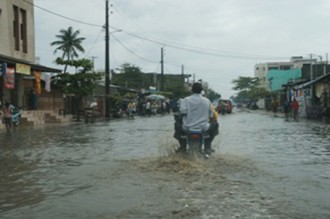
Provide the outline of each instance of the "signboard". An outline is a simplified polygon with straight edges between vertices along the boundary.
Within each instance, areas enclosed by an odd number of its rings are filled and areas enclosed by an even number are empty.
[[[26,75],[30,75],[31,71],[31,66],[23,64],[17,63],[16,66],[16,73],[24,74]]]
[[[304,97],[307,98],[311,98],[311,89],[309,88],[307,88],[303,90],[304,94]]]

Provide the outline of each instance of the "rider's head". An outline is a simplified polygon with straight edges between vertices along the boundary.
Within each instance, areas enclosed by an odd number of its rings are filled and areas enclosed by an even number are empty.
[[[195,82],[192,86],[192,92],[196,94],[200,94],[203,89],[201,83],[196,82],[196,84]]]

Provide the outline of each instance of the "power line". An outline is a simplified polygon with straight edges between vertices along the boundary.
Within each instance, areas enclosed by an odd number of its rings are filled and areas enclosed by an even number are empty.
[[[161,46],[165,46],[180,50],[186,51],[189,52],[212,56],[229,58],[248,59],[260,59],[264,60],[275,59],[288,59],[288,57],[267,57],[258,55],[244,54],[236,52],[224,51],[214,50],[206,48],[200,48],[189,45],[179,44],[181,43],[173,42],[167,43],[161,40],[152,39],[138,34],[125,31],[122,31],[125,33],[136,38],[137,38],[157,44]],[[62,18],[83,24],[96,27],[100,27],[104,28],[104,26],[85,22],[65,16],[34,4],[27,1],[28,0],[22,0],[25,2],[35,7],[52,14]],[[119,43],[133,54],[149,62],[154,62],[143,58],[139,56],[120,42]],[[119,30],[121,29],[112,26],[108,26],[114,30]]]
[[[152,63],[157,63],[157,62],[150,60],[147,59],[141,56],[140,56],[134,52],[126,46],[114,36],[112,36],[118,43],[131,53],[137,57],[145,61]]]
[[[95,1],[96,0],[92,0],[91,1],[95,3],[93,4],[95,4],[101,8],[104,9],[104,5],[98,4],[100,3]]]
[[[179,46],[172,44],[166,43],[146,37],[142,36],[138,34],[128,32],[126,31],[122,31],[125,33],[131,36],[151,42],[163,46],[165,46],[177,49],[200,54],[213,56],[229,58],[250,59],[265,59],[263,60],[270,59],[288,59],[288,57],[267,57],[255,55],[242,54],[233,52],[227,52],[223,51],[213,50],[202,48],[197,48],[189,45]]]
[[[86,57],[87,57],[98,41],[98,40],[100,36],[103,31],[103,26],[99,33],[94,42],[90,49],[88,51],[86,55]]]
[[[22,0],[25,2],[35,7],[52,14],[65,19],[73,21],[79,23],[91,26],[98,27],[104,27],[101,25],[99,25],[85,22],[71,18],[65,16],[49,10],[45,8],[38,6],[32,3],[27,1],[28,0]]]

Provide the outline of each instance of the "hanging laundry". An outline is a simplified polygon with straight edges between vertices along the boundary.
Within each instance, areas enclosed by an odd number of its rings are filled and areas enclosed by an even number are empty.
[[[15,68],[13,67],[7,67],[5,72],[4,79],[4,83],[6,88],[9,89],[14,89],[15,85]]]
[[[41,72],[39,71],[34,71],[35,81],[35,92],[37,96],[38,94],[38,97],[41,93]]]

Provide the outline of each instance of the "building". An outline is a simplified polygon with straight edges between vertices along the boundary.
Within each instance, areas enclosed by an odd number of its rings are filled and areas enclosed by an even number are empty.
[[[305,58],[302,56],[292,56],[290,61],[284,62],[273,62],[259,63],[255,65],[254,73],[255,77],[260,78],[260,87],[263,87],[270,91],[277,91],[273,89],[274,80],[280,80],[282,84],[279,84],[279,86],[275,86],[277,89],[283,85],[289,82],[289,81],[293,83],[309,81],[326,74],[326,72],[330,72],[330,65],[325,61],[320,60],[320,61],[312,56]],[[283,75],[285,75],[285,81]],[[275,77],[278,76],[278,78]]]
[[[261,86],[274,93],[273,98],[280,98],[281,102],[288,100],[290,101],[294,98],[298,100],[300,107],[300,116],[306,116],[312,118],[320,117],[325,111],[329,117],[330,113],[330,101],[328,93],[330,92],[329,87],[329,78],[330,66],[327,61],[322,61],[321,57],[316,58],[312,55],[309,57],[305,58],[301,56],[292,57],[289,62],[276,62],[262,63],[255,65],[255,77],[259,78],[261,82]]]
[[[265,63],[260,63],[255,65],[254,73],[256,77],[260,79],[260,87],[263,87],[269,90],[270,90],[269,82],[267,79],[267,75],[269,71],[274,70],[288,70],[292,68],[293,67],[293,63],[289,62],[269,62]]]
[[[36,62],[35,51],[35,40],[34,17],[34,0],[1,0],[0,3],[0,82],[0,100],[2,104],[6,100],[8,100],[19,107],[27,107],[29,103],[28,98],[33,88],[38,94],[40,98],[39,103],[40,106],[48,107],[51,105],[55,106],[55,103],[51,104],[43,102],[48,100],[50,98],[42,98],[45,96],[49,96],[44,90],[44,83],[41,82],[42,74],[48,72],[54,73],[55,72],[59,73],[61,70],[40,65]],[[53,99],[55,95],[50,95]]]

